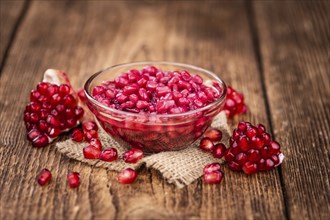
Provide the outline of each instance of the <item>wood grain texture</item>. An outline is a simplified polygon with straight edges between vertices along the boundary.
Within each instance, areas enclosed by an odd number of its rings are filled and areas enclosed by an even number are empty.
[[[24,6],[24,0],[20,1],[13,1],[1,0],[0,3],[0,56],[0,62],[3,60],[6,50],[15,30],[15,27],[22,13],[22,10]]]
[[[299,2],[283,1],[279,4],[267,1],[263,2],[256,1],[254,5],[260,38],[260,44],[266,85],[275,137],[283,146],[286,157],[282,170],[285,194],[289,218],[295,219],[328,219],[330,215],[329,168],[330,168],[329,155],[330,145],[329,141],[330,91],[330,72],[329,65],[330,57],[329,53],[330,49],[330,18],[329,14],[330,4],[325,1],[303,1]]]
[[[261,79],[257,66],[245,2],[241,1],[222,2],[218,1],[199,2],[195,1],[166,2],[114,1],[109,2],[99,1],[80,2],[76,1],[34,1],[31,5],[10,52],[0,79],[0,120],[2,124],[0,131],[0,218],[33,219],[85,219],[98,218],[121,219],[171,219],[285,219],[284,199],[278,170],[250,176],[232,172],[225,168],[225,179],[220,185],[212,186],[203,184],[200,179],[182,190],[177,189],[163,180],[160,174],[152,170],[142,169],[136,183],[129,186],[118,185],[115,173],[76,162],[61,155],[52,146],[42,149],[33,149],[25,138],[25,131],[22,121],[22,113],[27,101],[29,92],[40,80],[44,70],[51,67],[67,70],[74,86],[81,86],[90,74],[113,64],[142,60],[167,60],[194,64],[214,71],[223,77],[226,82],[244,93],[249,107],[249,114],[235,118],[231,123],[236,124],[239,119],[262,123],[268,125]],[[46,187],[36,186],[35,177],[44,166],[52,170],[54,178],[52,184]],[[69,170],[80,172],[82,183],[78,190],[72,190],[67,187],[65,177]],[[287,143],[291,138],[287,136],[282,140]]]

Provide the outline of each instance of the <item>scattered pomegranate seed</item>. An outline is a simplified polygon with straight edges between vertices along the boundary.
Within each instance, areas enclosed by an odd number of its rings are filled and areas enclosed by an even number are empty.
[[[265,127],[260,124],[256,127],[248,122],[240,122],[237,128],[233,130],[233,134],[230,139],[230,147],[226,151],[225,155],[225,159],[228,163],[228,167],[232,170],[237,171],[243,171],[247,174],[251,174],[255,173],[259,171],[265,171],[270,170],[281,164],[285,156],[280,152],[280,145],[278,142],[271,140],[270,135],[266,131]]]
[[[130,184],[134,182],[136,180],[137,176],[137,172],[134,170],[130,168],[128,168],[123,170],[118,174],[117,178],[118,182],[122,184]]]
[[[76,142],[82,142],[84,139],[84,135],[81,129],[77,128],[73,130],[71,134],[71,139]]]
[[[220,143],[221,144],[217,144],[215,145],[212,153],[214,158],[218,158],[218,159],[222,158],[225,154],[226,152],[226,148],[224,144]]]
[[[116,148],[108,148],[104,150],[103,150],[99,156],[99,159],[103,161],[111,162],[118,159],[118,153]]]
[[[212,151],[214,147],[214,145],[210,138],[206,137],[204,138],[202,138],[200,142],[200,145],[199,146],[201,150],[208,152],[212,152]]]
[[[218,184],[222,181],[224,174],[222,171],[215,171],[213,172],[204,174],[204,182],[208,184]]]
[[[217,163],[212,163],[205,166],[203,170],[204,174],[211,173],[215,171],[217,171],[221,170],[221,166],[220,164],[216,162]]]
[[[69,173],[68,173],[67,177],[68,185],[69,183],[70,188],[75,188],[79,187],[80,183],[80,174],[77,172],[71,172]]]
[[[133,148],[129,150],[125,152],[124,152],[122,156],[124,161],[127,163],[136,163],[143,158],[144,155],[142,150],[135,148]]]
[[[99,139],[93,138],[89,141],[90,145],[94,145],[93,146],[101,151],[102,151],[102,145]]]
[[[89,142],[93,139],[98,139],[98,132],[95,130],[87,130],[89,131],[85,131],[84,136],[85,136],[85,140]]]
[[[213,141],[220,141],[222,138],[222,132],[220,130],[216,129],[210,129],[208,130],[204,133],[204,137],[207,137]]]
[[[51,180],[52,176],[51,172],[47,169],[45,167],[40,173],[38,177],[37,182],[40,183],[38,184],[42,186],[48,184]]]
[[[89,145],[83,148],[83,152],[84,158],[89,159],[98,159],[101,153],[100,149],[99,149],[92,145]]]
[[[82,127],[84,132],[91,131],[91,130],[98,131],[98,127],[96,123],[92,121],[87,121],[83,123]]]
[[[229,118],[230,118],[237,114],[245,113],[247,110],[247,108],[244,102],[244,96],[233,89],[232,87],[228,86],[227,87],[227,95],[225,105],[223,109],[226,113]]]

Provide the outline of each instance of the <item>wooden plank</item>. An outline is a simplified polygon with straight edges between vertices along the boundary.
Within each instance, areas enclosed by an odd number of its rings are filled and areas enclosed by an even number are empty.
[[[283,179],[286,196],[285,196],[290,218],[295,219],[328,219],[330,214],[329,169],[330,165],[329,158],[329,134],[330,78],[329,71],[330,31],[329,2],[315,1],[283,1],[279,3],[267,1],[255,1],[254,6],[256,13],[264,70],[265,80],[272,118],[275,136],[283,145],[286,158],[282,168]]]
[[[36,218],[43,219],[60,218],[65,219],[80,218],[115,218],[119,219],[138,218],[157,219],[162,218],[199,219],[240,219],[244,218],[271,219],[281,219],[285,216],[282,193],[278,170],[251,176],[232,172],[225,168],[225,180],[219,185],[213,186],[204,184],[199,180],[185,188],[180,190],[166,183],[158,172],[142,169],[137,182],[129,186],[119,185],[115,180],[116,173],[92,167],[70,160],[56,152],[53,146],[42,149],[31,148],[25,137],[25,132],[22,121],[22,113],[30,91],[40,79],[44,70],[50,67],[67,70],[75,86],[82,85],[89,75],[104,67],[119,63],[141,60],[166,60],[189,63],[210,69],[220,74],[227,82],[245,93],[250,113],[240,117],[246,120],[268,124],[261,88],[244,1],[224,2],[213,1],[205,2],[187,1],[173,2],[148,2],[143,3],[134,1],[112,2],[91,1],[83,3],[75,1],[39,1],[32,4],[23,26],[10,53],[0,81],[0,122],[2,120],[0,158],[0,174],[1,214],[7,218]],[[44,167],[51,169],[54,176],[52,184],[46,187],[38,187],[35,182],[35,175]],[[64,178],[69,169],[81,172],[82,183],[78,190],[68,189]],[[237,117],[232,123],[237,123]]]
[[[0,28],[1,26],[0,33],[0,61],[1,63],[3,59],[6,52],[6,48],[7,48],[10,41],[13,36],[13,33],[15,29],[15,27],[22,13],[22,10],[24,6],[24,1],[11,1],[3,0],[1,1],[0,2]]]

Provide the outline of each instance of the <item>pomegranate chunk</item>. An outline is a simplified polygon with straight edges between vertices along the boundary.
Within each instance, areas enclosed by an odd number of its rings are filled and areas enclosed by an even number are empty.
[[[99,159],[103,161],[111,162],[118,159],[118,153],[116,148],[108,148],[104,150],[100,153]]]
[[[228,163],[228,167],[232,170],[237,171],[243,171],[247,174],[253,174],[259,171],[265,171],[270,170],[281,164],[285,156],[280,152],[280,145],[278,142],[271,140],[270,135],[266,131],[265,127],[260,124],[256,127],[248,122],[240,122],[237,127],[234,131],[230,139],[230,146],[227,150],[225,154],[225,159]]]
[[[134,182],[136,180],[137,176],[137,172],[134,170],[130,168],[128,168],[123,170],[118,174],[117,178],[118,182],[122,184],[130,184]]]
[[[227,95],[225,105],[223,109],[226,113],[227,117],[231,118],[232,117],[237,114],[245,113],[247,110],[247,108],[244,102],[244,96],[240,93],[234,90],[232,87],[228,86],[227,89]]]
[[[67,131],[78,125],[84,114],[84,109],[79,104],[78,97],[72,88],[66,75],[63,71],[53,70],[47,70],[44,75],[44,82],[41,82],[37,85],[36,90],[32,90],[30,96],[30,102],[26,107],[24,114],[24,123],[25,123],[28,135],[28,140],[32,142],[32,146],[37,147],[45,147],[62,133]]]
[[[70,188],[75,188],[79,187],[80,183],[80,174],[77,172],[72,172],[68,173],[67,177],[67,181]]]
[[[47,169],[45,167],[40,173],[38,177],[37,182],[40,183],[38,184],[42,186],[48,184],[51,180],[52,176],[51,172]]]
[[[133,148],[123,153],[123,160],[127,163],[136,163],[143,158],[144,155],[142,150],[135,148]]]

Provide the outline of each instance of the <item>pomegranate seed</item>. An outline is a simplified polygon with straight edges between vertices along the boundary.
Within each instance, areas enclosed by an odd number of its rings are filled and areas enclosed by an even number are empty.
[[[111,162],[118,159],[118,153],[116,148],[108,148],[104,150],[100,153],[99,159],[103,161]]]
[[[204,174],[204,182],[208,184],[219,184],[222,180],[224,175],[222,171],[215,171],[213,172]]]
[[[85,132],[88,131],[93,130],[98,131],[98,127],[96,123],[92,121],[88,121],[84,122],[82,126],[84,132],[85,130]]]
[[[226,151],[226,148],[224,144],[220,143],[221,144],[216,144],[214,147],[212,154],[214,155],[212,156],[219,159],[221,158],[225,155]]]
[[[27,139],[30,141],[34,141],[33,140],[41,135],[41,132],[40,131],[36,129],[32,129],[32,131],[31,129],[27,135]]]
[[[253,174],[257,172],[258,170],[257,164],[253,163],[249,161],[247,162],[246,162],[242,168],[243,171],[247,174]]]
[[[38,147],[38,148],[47,146],[49,143],[48,137],[45,135],[41,135],[37,137],[32,141],[32,146],[34,147]]]
[[[93,130],[90,130],[85,132],[85,138],[87,142],[88,140],[88,143],[91,139],[95,138],[93,139],[97,139],[98,138],[98,134],[97,131]]]
[[[76,142],[82,142],[84,139],[84,135],[81,129],[77,128],[78,129],[74,129],[71,134],[71,139]]]
[[[259,171],[265,171],[270,170],[274,168],[281,163],[284,157],[280,150],[280,145],[278,142],[271,140],[270,135],[266,132],[266,128],[260,124],[256,127],[252,125],[248,122],[240,122],[237,129],[235,129],[231,138],[230,139],[230,146],[227,150],[225,155],[225,159],[228,163],[228,167],[232,170],[237,171],[243,171],[247,174],[251,174],[255,173]],[[282,160],[279,160],[281,156]]]
[[[98,159],[101,153],[100,149],[99,149],[92,145],[89,145],[83,148],[83,152],[84,158],[89,159]]]
[[[39,185],[43,186],[47,184],[51,181],[52,175],[50,171],[48,169],[44,168],[44,170],[43,168],[39,175],[37,181],[39,184]]]
[[[233,161],[229,161],[231,162],[228,162],[228,166],[231,170],[236,171],[241,171],[242,169],[241,165],[240,165],[237,163]]]
[[[222,138],[222,132],[220,130],[216,129],[211,129],[207,131],[206,131],[204,135],[206,137],[207,137],[213,141],[220,141]]]
[[[58,128],[54,127],[52,129],[51,127],[48,133],[47,133],[50,138],[56,138],[61,132],[62,131]]]
[[[206,165],[203,170],[203,172],[204,174],[211,173],[215,171],[220,171],[221,169],[221,165],[218,163],[212,163],[207,165]]]
[[[214,147],[214,145],[210,138],[205,137],[205,138],[202,139],[199,146],[201,150],[208,152],[212,152],[212,151]]]
[[[80,183],[80,174],[77,172],[71,172],[69,173],[68,173],[67,177],[67,181],[69,185],[70,188],[75,188],[79,187]]]
[[[130,184],[134,182],[136,180],[137,176],[137,172],[134,170],[130,168],[128,168],[123,170],[118,174],[117,178],[118,182],[122,184]]]
[[[122,155],[124,161],[127,163],[136,163],[143,158],[144,155],[142,150],[135,148],[133,148],[129,150],[125,152],[124,151],[123,157]]]
[[[91,145],[92,145],[101,151],[102,149],[102,145],[99,139],[93,138],[92,139],[91,138],[89,142],[90,144]]]

